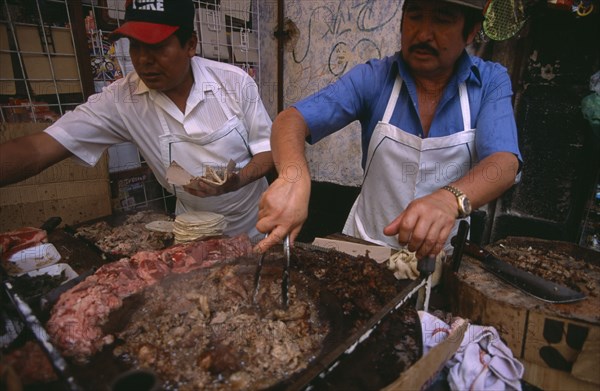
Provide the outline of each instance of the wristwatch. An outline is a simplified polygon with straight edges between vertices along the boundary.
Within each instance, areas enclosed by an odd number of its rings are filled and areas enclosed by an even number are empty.
[[[458,218],[464,218],[469,216],[472,211],[471,203],[467,196],[461,191],[458,188],[448,185],[441,188],[452,193],[456,197],[458,206]]]

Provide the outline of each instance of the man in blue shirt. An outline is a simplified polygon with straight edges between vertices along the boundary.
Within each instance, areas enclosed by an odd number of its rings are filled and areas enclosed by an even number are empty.
[[[288,233],[293,241],[306,218],[310,193],[310,177],[304,154],[304,141],[314,143],[356,120],[361,122],[364,177],[361,191],[345,224],[344,233],[383,245],[398,248],[404,246],[421,258],[449,248],[449,240],[457,229],[457,218],[467,218],[471,211],[498,197],[514,183],[521,161],[511,100],[512,90],[508,74],[502,66],[467,55],[465,49],[473,40],[481,27],[483,0],[405,0],[401,29],[401,52],[380,60],[373,60],[354,68],[336,82],[280,113],[274,121],[271,139],[272,149],[279,175],[260,200],[257,230],[272,234],[257,245],[257,249],[263,251]]]

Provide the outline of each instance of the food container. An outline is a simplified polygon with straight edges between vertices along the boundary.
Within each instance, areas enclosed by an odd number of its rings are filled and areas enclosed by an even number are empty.
[[[55,264],[61,260],[61,256],[53,244],[49,243],[42,243],[19,251],[15,253],[8,258],[6,267],[9,274],[14,275],[19,275],[36,269]]]
[[[26,274],[32,277],[38,276],[46,274],[52,276],[59,276],[63,271],[66,278],[62,283],[64,283],[78,276],[78,275],[68,264],[64,263],[58,263],[31,271]]]

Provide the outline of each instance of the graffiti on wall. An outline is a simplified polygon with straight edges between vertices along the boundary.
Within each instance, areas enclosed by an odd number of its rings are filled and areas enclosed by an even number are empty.
[[[286,106],[315,92],[334,81],[358,63],[363,63],[372,58],[381,58],[392,54],[400,49],[400,23],[402,2],[397,0],[362,0],[315,1],[297,0],[286,3],[286,17],[299,27],[288,44],[285,59],[285,77],[284,94]],[[307,147],[307,155],[313,180],[330,182],[351,186],[359,186],[362,181],[360,134],[359,123],[353,123],[344,129],[312,146]]]

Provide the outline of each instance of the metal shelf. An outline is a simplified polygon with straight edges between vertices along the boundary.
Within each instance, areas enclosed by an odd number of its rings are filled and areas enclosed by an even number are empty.
[[[124,2],[120,0],[75,1],[71,0],[34,0],[27,2],[17,2],[10,0],[0,0],[0,61],[2,72],[0,76],[0,122],[53,122],[67,111],[84,102],[91,93],[100,91],[103,87],[124,76],[133,69],[127,50],[120,51],[119,47],[106,39],[109,33],[123,22],[124,12]],[[197,54],[212,59],[233,64],[247,71],[260,86],[260,52],[258,47],[259,17],[257,0],[224,0],[202,1],[196,0],[196,31],[203,45],[199,43]],[[108,149],[112,164],[110,168],[111,176],[126,175],[132,159],[140,162],[135,167],[147,167],[135,149],[124,155],[119,145]],[[153,188],[153,195],[138,203],[139,191],[134,204],[112,205],[117,209],[135,209],[157,201],[154,186],[149,185],[151,178],[142,185]],[[221,48],[215,53],[210,51],[210,39],[216,39]],[[164,201],[165,207],[173,196],[164,191],[157,199]],[[119,163],[119,152],[125,159],[124,163]],[[201,15],[211,16],[202,23]]]

